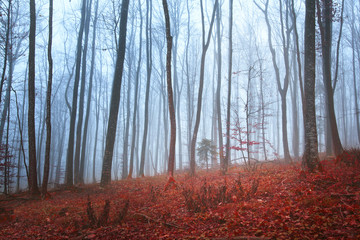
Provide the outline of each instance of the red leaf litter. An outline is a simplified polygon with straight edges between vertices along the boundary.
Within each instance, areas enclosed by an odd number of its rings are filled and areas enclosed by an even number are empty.
[[[71,189],[64,189],[51,192],[51,197],[44,200],[31,199],[24,193],[9,197],[1,196],[0,215],[0,239],[7,239],[360,239],[360,170],[358,162],[354,164],[348,158],[322,161],[322,170],[314,173],[303,172],[299,163],[288,165],[277,163],[261,163],[255,171],[248,171],[240,166],[234,166],[225,176],[215,170],[208,172],[199,170],[196,177],[189,177],[187,173],[178,173],[170,180],[166,175],[113,182],[109,187],[104,189],[96,185],[88,185]]]

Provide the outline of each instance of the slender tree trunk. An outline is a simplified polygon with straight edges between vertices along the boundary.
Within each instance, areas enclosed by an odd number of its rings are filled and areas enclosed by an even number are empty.
[[[29,177],[30,181],[29,186],[29,191],[31,195],[35,196],[40,194],[38,187],[37,180],[36,157],[36,149],[35,126],[35,65],[35,49],[36,27],[36,17],[35,0],[30,0],[30,21],[29,44],[29,67],[28,90],[29,94],[28,95],[29,100],[28,107],[28,127],[29,149]]]
[[[206,42],[205,41],[205,29],[203,9],[203,5],[202,0],[200,0],[202,21],[202,53],[201,60],[200,75],[200,79],[198,97],[197,110],[195,123],[191,144],[191,148],[190,171],[190,175],[194,176],[195,174],[195,165],[196,167],[195,158],[195,150],[197,138],[198,131],[199,129],[201,112],[202,104],[202,99],[204,80],[205,61],[206,53],[210,43],[212,29],[214,21],[215,15],[216,10],[218,6],[218,0],[216,0],[214,6],[211,20],[208,35]]]
[[[321,16],[321,12],[320,8],[319,0],[317,0],[318,12],[318,20],[320,29],[322,44],[323,73],[323,80],[325,89],[326,105],[327,120],[328,128],[327,134],[330,134],[331,138],[327,142],[328,146],[330,143],[335,155],[337,156],[341,154],[343,150],[338,131],[336,119],[335,115],[334,102],[334,89],[332,85],[332,80],[331,57],[332,35],[332,6],[333,8],[332,0],[325,0],[323,3],[323,16]],[[336,86],[336,78],[335,80],[334,86]]]
[[[222,123],[221,108],[221,87],[222,67],[221,63],[222,61],[221,56],[222,58],[221,51],[221,30],[220,32],[221,10],[219,5],[216,11],[217,25],[216,24],[217,32],[217,65],[218,69],[217,74],[217,81],[216,98],[216,102],[217,122],[218,126],[219,148],[219,153],[221,168],[223,173],[225,173],[225,166],[223,143]]]
[[[80,184],[80,162],[81,144],[83,123],[84,111],[85,86],[86,81],[86,77],[87,63],[86,65],[88,47],[89,31],[91,12],[92,0],[89,1],[86,8],[85,27],[85,35],[83,51],[82,60],[81,81],[80,86],[79,107],[79,111],[77,124],[76,137],[76,141],[74,161],[74,180],[75,184]]]
[[[95,64],[95,54],[96,50],[95,46],[96,42],[96,29],[98,17],[98,0],[96,0],[95,13],[93,24],[93,31],[92,50],[91,63],[89,80],[89,84],[87,102],[86,112],[84,124],[84,129],[82,142],[81,153],[80,164],[79,179],[79,183],[83,184],[84,182],[84,176],[85,160],[87,141],[87,136],[89,120],[90,116],[91,102],[92,89],[93,83],[93,79]],[[90,12],[91,8],[90,6],[88,12]],[[91,7],[91,2],[90,5]]]
[[[82,3],[81,16],[79,32],[77,41],[76,56],[76,61],[75,78],[73,90],[73,95],[71,112],[70,123],[69,136],[67,154],[66,161],[65,184],[69,187],[73,186],[73,182],[74,178],[73,174],[74,166],[73,168],[74,162],[74,139],[75,127],[77,108],[78,91],[80,76],[80,70],[82,50],[82,40],[84,31],[85,19],[87,0],[83,0]],[[82,63],[85,64],[87,63]]]
[[[121,86],[126,46],[126,38],[127,22],[128,12],[129,0],[123,0],[122,3],[121,11],[120,28],[118,45],[119,47],[117,53],[116,65],[113,83],[112,90],[108,127],[106,138],[106,145],[103,162],[101,181],[101,186],[106,186],[110,184],[111,180],[111,170],[112,164],[113,150],[116,132],[119,107]]]
[[[316,170],[319,164],[317,132],[316,123],[315,98],[315,78],[316,60],[315,37],[315,0],[306,0],[305,32],[304,35],[305,40],[304,73],[305,73],[304,80],[304,84],[306,109],[304,117],[305,119],[305,127],[304,131],[305,137],[305,151],[303,157],[303,167],[311,172]]]
[[[3,85],[5,80],[5,76],[7,65],[7,61],[9,46],[9,40],[10,30],[11,26],[10,25],[12,13],[12,0],[8,0],[7,17],[6,34],[5,38],[4,55],[3,69],[1,78],[0,87],[0,104],[2,99],[2,95]]]
[[[273,46],[272,39],[272,30],[268,14],[268,8],[269,0],[267,0],[265,4],[264,9],[262,8],[256,3],[257,7],[262,11],[265,16],[266,23],[268,31],[268,41],[270,50],[272,57],[272,61],[275,72],[278,91],[280,95],[281,99],[282,124],[282,131],[283,143],[284,157],[286,161],[290,162],[291,160],[288,143],[287,124],[286,98],[289,82],[289,44],[291,29],[289,26],[288,17],[287,18],[288,12],[288,3],[286,3],[286,13],[285,30],[284,27],[282,8],[282,0],[279,0],[280,10],[281,33],[282,39],[283,56],[284,60],[285,68],[284,84],[281,87],[280,73],[276,58],[276,52]]]
[[[128,55],[128,86],[126,93],[127,93],[126,110],[126,119],[124,119],[125,124],[125,128],[123,146],[123,156],[122,175],[122,179],[126,179],[128,176],[128,169],[129,163],[128,158],[129,140],[129,136],[130,118],[131,120],[130,113],[130,103],[131,89],[132,75],[133,57],[131,57],[135,54],[129,48]],[[134,28],[131,28],[131,32],[130,37],[132,43],[135,39]],[[132,25],[134,25],[134,17],[132,17]],[[133,46],[135,45],[134,43]]]
[[[51,138],[51,98],[52,86],[53,70],[52,47],[52,36],[53,28],[52,30],[53,14],[53,0],[49,0],[49,26],[48,49],[48,61],[49,65],[48,82],[46,98],[46,131],[47,129],[46,136],[45,161],[44,162],[44,171],[42,185],[42,193],[43,197],[45,197],[47,193],[47,188],[49,176],[50,160]]]
[[[171,127],[170,148],[170,152],[168,162],[168,175],[172,178],[174,174],[175,162],[175,155],[176,133],[176,122],[173,95],[171,76],[171,59],[172,41],[172,37],[170,31],[170,22],[167,1],[165,0],[162,1],[164,11],[166,28],[167,50],[166,60],[167,82],[167,89],[168,97],[169,111]]]
[[[151,76],[152,68],[152,27],[152,0],[148,0],[150,1],[146,1],[147,6],[146,17],[146,49],[147,71],[147,79],[146,90],[145,103],[144,124],[144,128],[142,144],[141,152],[141,156],[140,169],[139,176],[143,177],[144,175],[145,158],[146,152],[146,146],[148,131],[148,115],[150,87]]]
[[[225,156],[223,172],[227,172],[229,164],[231,161],[230,140],[230,135],[231,107],[231,99],[232,77],[232,54],[233,50],[232,47],[233,17],[233,0],[229,0],[229,45],[228,64],[229,62],[228,69],[228,88],[227,103],[227,107],[226,128],[226,152]]]

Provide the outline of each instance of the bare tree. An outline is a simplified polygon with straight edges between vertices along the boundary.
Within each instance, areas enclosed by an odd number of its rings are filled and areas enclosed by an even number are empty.
[[[325,90],[327,119],[326,119],[329,131],[326,131],[326,133],[331,135],[326,148],[330,148],[327,152],[329,153],[333,150],[336,156],[341,154],[343,150],[338,131],[336,119],[335,115],[334,102],[334,91],[337,83],[337,79],[338,59],[336,65],[336,70],[333,82],[332,77],[331,60],[332,38],[333,4],[332,0],[326,0],[322,1],[322,12],[319,0],[317,0],[317,6],[318,22],[320,30],[322,55],[323,65],[323,81]],[[342,22],[342,18],[339,39],[339,42],[341,38]],[[337,50],[337,58],[339,54]],[[342,7],[342,13],[343,11],[343,5]]]
[[[167,1],[165,0],[162,1],[164,11],[166,28],[167,50],[166,60],[167,80],[167,86],[168,100],[170,120],[171,126],[170,149],[170,151],[168,163],[168,173],[170,177],[173,177],[175,165],[175,155],[176,133],[176,125],[175,112],[173,98],[173,94],[171,76],[171,61],[172,41],[172,37],[170,31],[170,22]]]
[[[48,59],[49,67],[48,82],[46,98],[46,131],[47,129],[46,136],[45,161],[44,164],[44,172],[42,184],[42,193],[43,197],[45,197],[47,193],[47,188],[49,176],[50,159],[51,141],[51,106],[52,86],[53,70],[52,47],[52,43],[53,21],[53,0],[49,0],[49,25],[48,48]]]
[[[28,89],[29,94],[28,95],[29,100],[28,105],[28,127],[29,149],[29,188],[30,194],[35,196],[40,194],[38,187],[37,180],[36,157],[36,151],[35,128],[35,114],[34,116],[35,108],[35,55],[36,23],[36,11],[35,0],[30,0],[30,21],[29,44],[29,57],[28,62],[29,66]]]
[[[149,0],[145,2],[147,7],[146,10],[146,60],[147,78],[145,98],[145,103],[144,124],[144,128],[142,144],[140,165],[139,176],[144,176],[145,157],[146,153],[146,145],[147,141],[148,129],[149,101],[150,87],[152,67],[152,12],[152,0]]]
[[[290,36],[293,27],[290,25],[288,17],[289,13],[289,1],[286,1],[285,12],[285,24],[283,18],[282,1],[284,0],[279,0],[280,11],[281,33],[282,46],[283,50],[283,55],[285,68],[285,72],[284,81],[282,86],[280,78],[280,72],[276,58],[276,52],[273,45],[272,40],[272,30],[269,18],[269,14],[268,10],[269,6],[269,0],[266,0],[265,4],[263,8],[254,1],[256,5],[264,14],[267,27],[268,31],[268,42],[270,50],[272,57],[272,61],[275,72],[277,86],[281,99],[282,125],[282,133],[283,143],[284,157],[286,161],[291,161],[291,157],[289,152],[287,128],[287,104],[286,97],[289,84],[290,73],[289,52],[290,40]]]
[[[65,184],[70,187],[73,186],[73,175],[74,155],[73,157],[74,151],[74,143],[75,125],[77,109],[78,90],[80,77],[80,73],[82,49],[82,40],[84,31],[87,0],[83,0],[82,3],[81,16],[79,32],[77,41],[76,56],[75,80],[74,82],[73,93],[71,112],[70,123],[69,136],[67,154],[66,161]]]
[[[226,151],[223,168],[223,173],[227,172],[228,166],[231,161],[230,142],[230,132],[231,110],[231,99],[232,77],[232,56],[233,52],[232,48],[233,22],[233,0],[229,0],[229,44],[228,49],[229,47],[228,68],[228,88],[227,103],[227,107],[226,128]]]
[[[101,180],[101,186],[107,186],[111,181],[111,174],[113,151],[114,145],[117,126],[118,113],[119,109],[120,98],[120,94],[122,78],[126,47],[126,42],[127,22],[128,14],[129,0],[122,0],[121,14],[120,25],[118,45],[117,57],[112,89],[112,93],[111,97],[109,119],[108,123],[106,139],[106,143],[103,162]]]
[[[87,101],[86,113],[85,118],[84,125],[84,129],[82,143],[81,153],[80,164],[79,181],[80,183],[84,183],[84,176],[85,160],[87,141],[87,137],[88,127],[90,115],[91,104],[91,100],[93,84],[94,73],[95,63],[95,55],[96,35],[98,16],[98,4],[99,6],[98,0],[96,0],[95,10],[95,14],[93,22],[93,32],[92,47],[91,64],[90,68],[89,85]]]
[[[141,4],[140,0],[138,2],[139,13],[140,15],[140,23],[139,44],[139,54],[138,58],[136,74],[135,81],[135,85],[134,92],[135,90],[134,99],[134,103],[132,127],[132,138],[131,143],[130,160],[130,164],[129,169],[128,178],[132,178],[133,172],[134,158],[135,146],[135,142],[137,134],[136,129],[137,124],[136,123],[136,116],[138,115],[137,111],[138,103],[139,83],[139,79],[141,64],[142,44],[142,35],[143,21],[141,8]]]
[[[195,156],[197,136],[200,123],[201,110],[202,106],[202,99],[204,80],[205,59],[207,50],[209,46],[211,37],[212,29],[215,17],[216,10],[218,6],[218,0],[216,0],[214,6],[211,19],[208,35],[206,40],[205,37],[205,28],[203,8],[203,2],[204,1],[200,0],[201,13],[202,29],[202,53],[201,57],[200,78],[198,95],[198,99],[196,117],[195,124],[192,137],[191,146],[190,170],[190,172],[191,176],[195,175]]]

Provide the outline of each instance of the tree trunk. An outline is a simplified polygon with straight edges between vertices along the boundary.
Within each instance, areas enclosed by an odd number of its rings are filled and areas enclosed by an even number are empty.
[[[134,92],[135,90],[134,99],[134,107],[133,111],[132,128],[132,138],[131,143],[130,160],[130,164],[128,176],[129,179],[132,178],[133,172],[134,158],[135,146],[136,134],[137,136],[136,125],[137,127],[136,121],[138,101],[139,83],[139,78],[141,66],[142,43],[142,37],[143,21],[141,8],[141,4],[140,0],[138,1],[139,5],[140,25],[139,47],[139,54],[138,58],[136,74],[135,81],[135,85]]]
[[[95,55],[96,47],[95,49],[96,39],[96,29],[98,17],[98,0],[96,0],[95,13],[93,24],[93,31],[92,50],[91,63],[89,81],[89,85],[86,112],[84,124],[84,129],[82,143],[81,151],[80,166],[79,179],[79,183],[83,184],[84,182],[84,172],[85,160],[87,141],[87,134],[89,121],[91,105],[91,100],[93,81],[93,77],[95,65]],[[91,8],[89,6],[89,13]],[[91,2],[90,5],[91,7]]]
[[[286,97],[287,92],[289,83],[289,48],[290,34],[292,30],[289,26],[288,19],[286,16],[285,29],[284,30],[284,25],[282,13],[282,0],[279,0],[280,6],[281,37],[283,52],[284,63],[285,67],[285,73],[283,86],[281,86],[280,73],[276,58],[276,52],[273,46],[272,39],[272,30],[268,14],[268,8],[269,0],[267,0],[263,9],[256,3],[257,7],[264,13],[267,27],[268,31],[268,41],[270,50],[272,57],[272,61],[275,72],[278,91],[281,97],[282,126],[283,148],[285,161],[291,162],[291,158],[288,145],[287,128]],[[288,3],[286,3],[286,15],[288,14]]]
[[[332,86],[331,52],[332,40],[332,6],[333,8],[332,0],[325,0],[323,3],[323,16],[321,16],[321,12],[320,8],[319,0],[317,0],[318,12],[318,20],[320,28],[322,47],[323,71],[323,81],[325,90],[326,104],[326,108],[328,129],[327,134],[330,134],[331,138],[330,141],[327,141],[327,144],[331,144],[333,150],[335,155],[337,156],[341,154],[343,150],[338,131],[335,114],[334,103],[334,90]]]
[[[76,137],[75,153],[74,160],[74,180],[75,184],[80,184],[80,162],[81,144],[82,132],[82,128],[84,113],[84,102],[85,94],[86,72],[87,67],[86,60],[87,62],[88,41],[89,31],[91,12],[92,0],[89,1],[86,8],[85,27],[84,26],[85,35],[83,51],[82,60],[81,81],[80,86],[79,107],[79,111],[77,124]]]
[[[229,13],[230,11],[229,18],[229,50],[228,63],[229,61],[228,70],[228,88],[227,103],[227,107],[226,128],[226,152],[224,161],[224,165],[223,172],[227,172],[229,164],[231,161],[230,140],[230,135],[231,107],[231,99],[232,77],[232,44],[233,14],[233,0],[229,0]]]
[[[304,117],[305,119],[305,127],[304,131],[305,137],[305,149],[303,157],[303,167],[311,172],[315,171],[317,168],[319,163],[317,133],[316,122],[315,99],[315,74],[316,60],[315,37],[315,0],[306,0],[305,32],[304,34],[305,42],[304,71],[305,75],[304,80],[305,87],[304,85],[305,102],[306,104],[305,109],[306,109]]]
[[[202,51],[200,71],[200,77],[198,97],[197,109],[194,129],[192,137],[191,146],[190,172],[190,175],[194,176],[195,174],[195,165],[196,167],[195,158],[195,150],[200,121],[201,112],[202,104],[202,98],[204,81],[205,59],[207,50],[209,46],[211,34],[215,16],[215,13],[218,6],[218,0],[216,0],[214,6],[211,20],[207,39],[205,44],[205,32],[203,6],[202,0],[200,1],[201,9],[202,32]]]
[[[12,0],[8,0],[7,16],[6,33],[5,39],[4,54],[3,68],[0,85],[0,102],[1,104],[2,97],[3,83],[4,85],[6,71],[7,65],[7,61],[9,46],[9,38],[11,25],[10,27],[10,21],[12,13]]]
[[[51,138],[51,98],[52,86],[53,70],[52,47],[52,35],[53,29],[52,25],[53,21],[53,0],[49,0],[49,26],[48,49],[48,61],[49,65],[48,82],[46,98],[46,131],[47,129],[46,136],[45,161],[44,162],[44,171],[42,185],[42,193],[43,197],[45,197],[47,193],[47,188],[49,176],[50,160]]]
[[[175,155],[176,133],[176,124],[174,104],[173,98],[173,94],[171,76],[171,59],[172,41],[172,37],[170,31],[170,22],[167,1],[165,0],[162,1],[164,11],[166,28],[167,49],[166,62],[167,80],[167,84],[168,102],[171,127],[170,146],[170,152],[168,162],[168,175],[172,178],[174,174],[175,162]]]
[[[29,44],[29,60],[28,58],[29,66],[28,91],[29,92],[28,99],[29,97],[28,110],[28,127],[29,149],[29,177],[30,181],[29,186],[29,190],[30,194],[35,196],[40,194],[37,183],[36,155],[36,149],[35,126],[35,65],[35,54],[36,22],[36,17],[35,0],[30,0],[30,21]]]
[[[109,118],[106,139],[106,145],[104,155],[102,170],[101,182],[101,186],[107,186],[111,181],[111,173],[113,150],[114,144],[117,126],[118,113],[119,109],[120,95],[121,86],[126,46],[126,38],[127,22],[128,12],[129,0],[123,0],[122,3],[121,11],[120,28],[118,45],[119,47],[117,53],[116,65],[112,89]]]
[[[222,172],[225,173],[225,169],[223,142],[222,124],[221,107],[221,80],[222,68],[221,63],[222,61],[221,56],[222,58],[221,51],[221,38],[220,23],[221,15],[220,17],[221,11],[220,7],[219,5],[216,11],[217,24],[216,28],[217,28],[217,69],[217,81],[216,98],[216,102],[217,122],[218,126],[219,148],[219,155]]]
[[[87,0],[82,1],[81,17],[80,24],[79,33],[77,41],[76,56],[76,61],[75,78],[73,90],[72,106],[71,111],[70,123],[69,136],[67,154],[66,161],[65,184],[69,187],[73,186],[73,175],[74,155],[73,157],[74,151],[74,139],[75,127],[77,108],[78,90],[80,77],[80,70],[82,50],[82,41],[84,29],[86,8],[87,4]],[[87,63],[82,63],[85,64]]]
[[[143,177],[144,175],[145,158],[146,152],[146,146],[148,131],[148,114],[149,102],[150,86],[152,67],[152,26],[152,0],[148,0],[150,1],[146,1],[147,8],[146,15],[146,49],[147,71],[147,79],[146,90],[145,103],[144,124],[144,128],[142,144],[141,152],[141,156],[140,169],[139,176]]]

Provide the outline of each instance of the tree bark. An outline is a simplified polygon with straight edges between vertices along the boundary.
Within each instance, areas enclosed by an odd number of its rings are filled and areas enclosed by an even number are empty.
[[[303,157],[303,168],[311,172],[315,171],[317,168],[319,163],[318,150],[318,146],[317,133],[316,122],[315,99],[315,74],[316,60],[315,37],[315,0],[306,0],[305,32],[305,45],[304,68],[304,74],[305,72],[304,81],[304,89],[306,109],[304,117],[305,119],[305,127],[304,131],[305,137],[305,151]]]
[[[111,172],[113,151],[116,132],[119,107],[121,86],[122,78],[126,47],[126,38],[127,22],[128,12],[129,0],[122,0],[121,14],[118,47],[115,72],[113,81],[109,118],[107,130],[106,141],[102,170],[101,182],[100,185],[104,187],[110,184],[111,180]]]
[[[53,70],[52,47],[52,43],[53,21],[53,0],[49,0],[49,25],[48,48],[48,61],[49,65],[48,82],[46,98],[46,143],[45,152],[44,171],[42,185],[42,194],[44,198],[47,193],[47,188],[49,176],[50,159],[51,141],[51,106],[52,86]]]
[[[29,44],[29,60],[28,58],[29,66],[28,89],[29,94],[28,96],[29,100],[28,107],[28,127],[29,149],[29,177],[30,181],[29,186],[29,193],[34,196],[41,194],[38,188],[37,180],[36,157],[36,149],[35,126],[35,73],[35,54],[36,22],[36,11],[35,0],[30,0],[30,21]]]
[[[168,1],[164,0],[162,1],[164,13],[166,28],[167,50],[166,60],[167,82],[168,104],[169,108],[170,122],[171,126],[170,147],[170,152],[168,162],[168,175],[172,178],[174,174],[175,162],[175,155],[176,133],[176,124],[174,104],[173,97],[173,93],[171,75],[171,61],[172,41],[172,37],[170,31],[170,22],[167,2]]]
[[[332,80],[331,57],[332,35],[332,5],[333,7],[332,0],[327,0],[323,1],[323,17],[321,13],[319,0],[317,0],[318,12],[318,20],[320,28],[322,47],[323,73],[323,81],[325,89],[327,119],[326,120],[329,127],[327,133],[331,135],[330,141],[326,142],[331,145],[335,155],[337,156],[341,154],[343,150],[338,131],[336,119],[335,115],[334,102],[334,89],[332,85]]]

